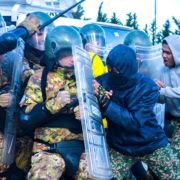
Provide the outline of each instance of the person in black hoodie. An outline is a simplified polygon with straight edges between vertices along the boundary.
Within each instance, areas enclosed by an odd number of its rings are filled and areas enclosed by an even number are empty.
[[[126,177],[129,169],[137,160],[143,160],[156,174],[161,179],[177,179],[179,175],[177,164],[178,164],[177,160],[174,158],[166,136],[162,128],[158,124],[154,113],[153,108],[159,97],[159,89],[155,82],[141,74],[137,73],[138,69],[138,66],[135,52],[129,47],[125,45],[118,45],[111,50],[107,58],[108,73],[98,77],[93,83],[94,87],[94,91],[99,101],[103,116],[107,117],[109,126],[107,130],[107,141],[110,147],[110,158],[112,163],[113,177],[117,178],[118,180]]]

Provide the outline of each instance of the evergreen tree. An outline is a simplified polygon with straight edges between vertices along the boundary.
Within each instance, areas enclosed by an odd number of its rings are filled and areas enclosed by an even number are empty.
[[[143,30],[146,34],[150,34],[148,32],[148,25],[146,23],[145,26]]]
[[[168,36],[172,34],[171,30],[170,32],[171,25],[169,20],[166,20],[165,24],[163,25],[162,34],[163,39]]]
[[[115,24],[123,25],[119,18],[116,17],[116,13],[114,12],[112,17],[111,17],[109,22]]]
[[[133,13],[129,13],[127,14],[128,18],[126,21],[126,26],[131,27],[135,29],[138,29],[139,26],[137,22],[137,17],[136,13],[132,14]]]
[[[107,14],[102,12],[102,8],[103,2],[101,2],[101,3],[98,10],[98,15],[96,20],[100,22],[108,22]]]
[[[156,38],[156,43],[162,43],[162,40],[166,37],[174,33],[170,31],[170,29],[171,25],[169,20],[166,20],[165,24],[163,25],[163,29],[159,32],[157,33]]]
[[[158,32],[156,35],[156,42],[157,44],[162,43],[163,37],[161,32]]]
[[[156,43],[156,23],[154,20],[151,25],[150,29],[152,40],[152,44],[155,45]]]
[[[177,30],[176,28],[174,33],[180,35],[180,20],[178,20],[174,17],[172,17],[173,20],[177,27]]]

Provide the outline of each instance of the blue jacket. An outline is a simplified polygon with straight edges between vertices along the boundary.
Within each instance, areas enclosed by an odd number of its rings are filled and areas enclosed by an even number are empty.
[[[118,151],[124,154],[136,156],[144,155],[152,152],[157,149],[167,145],[168,141],[162,128],[159,126],[154,113],[153,108],[159,96],[159,89],[155,83],[150,79],[141,74],[136,73],[136,64],[133,65],[133,61],[131,68],[124,68],[121,66],[125,66],[124,61],[128,62],[127,61],[133,57],[127,57],[123,58],[123,49],[115,47],[115,51],[111,51],[108,57],[108,65],[112,67],[116,67],[120,75],[125,74],[127,74],[123,78],[119,76],[115,76],[110,72],[101,76],[97,78],[98,82],[107,90],[112,90],[113,94],[108,104],[104,110],[103,109],[103,114],[108,120],[107,140],[109,145]],[[128,52],[126,48],[125,47],[125,52]]]

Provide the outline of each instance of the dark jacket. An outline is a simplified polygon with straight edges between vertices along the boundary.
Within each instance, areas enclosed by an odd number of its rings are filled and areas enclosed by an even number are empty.
[[[103,114],[108,120],[107,140],[109,145],[118,151],[124,154],[136,156],[137,155],[143,155],[152,152],[157,149],[167,145],[168,141],[161,127],[159,126],[154,113],[153,108],[159,96],[159,89],[154,82],[150,79],[141,74],[136,73],[137,71],[137,67],[136,63],[135,56],[132,52],[120,45],[113,49],[110,53],[107,61],[108,65],[112,67],[116,67],[119,73],[115,75],[114,73],[110,72],[97,78],[98,82],[107,90],[113,90],[113,95],[110,100],[103,112]],[[128,52],[131,55],[127,55]],[[131,67],[129,66],[131,63]]]

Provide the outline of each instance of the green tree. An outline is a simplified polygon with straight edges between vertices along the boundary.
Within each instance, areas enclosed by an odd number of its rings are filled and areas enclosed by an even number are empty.
[[[74,19],[81,19],[85,12],[82,6],[80,4],[77,8],[76,12],[72,12],[72,15]]]
[[[178,20],[174,17],[172,17],[173,21],[177,27],[177,30],[176,28],[174,33],[180,35],[180,20]]]
[[[138,29],[139,27],[138,23],[137,22],[137,17],[136,13],[132,14],[133,13],[128,13],[127,15],[128,17],[126,21],[126,24],[125,25],[129,27],[131,27],[135,29]]]
[[[102,7],[103,3],[102,1],[98,9],[98,15],[96,20],[100,22],[108,22],[107,14],[102,12]]]
[[[158,32],[156,35],[156,42],[157,44],[162,43],[163,37],[161,32]]]
[[[116,14],[115,11],[109,21],[111,23],[116,24],[123,25],[119,18],[116,17]]]
[[[162,34],[163,39],[164,38],[172,34],[171,29],[170,31],[171,25],[169,20],[166,20],[165,24],[163,25]]]
[[[171,26],[170,21],[168,20],[166,20],[164,25],[163,26],[162,30],[161,31],[157,33],[156,38],[156,43],[162,43],[162,40],[166,37],[174,33],[170,30]]]
[[[148,29],[148,25],[146,23],[145,26],[143,30],[146,34],[149,34]]]
[[[150,29],[152,40],[152,44],[155,45],[156,43],[156,28],[157,30],[156,26],[156,22],[154,20],[151,25]]]

